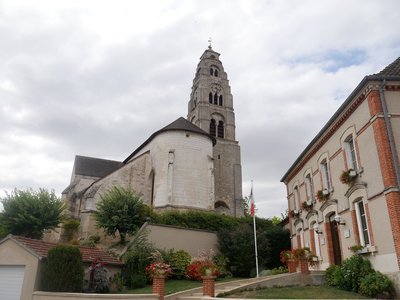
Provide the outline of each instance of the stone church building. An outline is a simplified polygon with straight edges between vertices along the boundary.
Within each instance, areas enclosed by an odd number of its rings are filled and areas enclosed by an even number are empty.
[[[202,55],[196,70],[189,102],[187,119],[181,117],[154,133],[126,158],[122,162],[76,155],[70,183],[61,196],[67,204],[70,214],[81,221],[80,237],[86,238],[95,231],[94,211],[103,194],[115,186],[131,189],[142,195],[143,202],[158,211],[175,209],[182,210],[194,209],[208,211],[215,211],[235,216],[243,216],[240,147],[235,137],[235,121],[232,96],[227,75],[219,58],[220,54],[214,51],[210,46]]]

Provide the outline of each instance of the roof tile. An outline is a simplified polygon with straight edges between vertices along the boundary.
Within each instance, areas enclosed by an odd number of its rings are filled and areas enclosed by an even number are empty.
[[[95,259],[99,259],[107,265],[124,265],[120,260],[105,252],[101,249],[94,247],[79,246],[79,249],[82,255],[83,262],[91,263]],[[12,238],[19,242],[34,252],[41,257],[47,257],[48,251],[56,246],[60,244],[33,239],[21,236],[17,236],[13,235]]]

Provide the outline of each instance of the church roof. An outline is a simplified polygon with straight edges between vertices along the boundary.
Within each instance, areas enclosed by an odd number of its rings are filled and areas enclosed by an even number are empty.
[[[145,146],[149,143],[159,134],[168,131],[186,131],[195,133],[203,135],[209,137],[213,143],[214,144],[215,143],[212,137],[205,131],[201,129],[197,126],[182,117],[181,117],[176,120],[168,125],[162,128],[154,133],[141,145],[131,154],[124,160],[124,163],[126,163],[133,157]]]
[[[111,173],[119,168],[123,165],[122,162],[116,161],[97,158],[82,156],[76,155],[74,164],[75,174],[77,175],[81,175],[101,178]]]
[[[336,120],[342,113],[352,101],[356,96],[365,86],[368,82],[375,81],[400,81],[400,57],[399,57],[379,72],[375,74],[365,76],[363,79],[353,91],[339,108],[320,131],[308,145],[303,151],[281,179],[281,183],[285,181],[298,164],[317,141]]]

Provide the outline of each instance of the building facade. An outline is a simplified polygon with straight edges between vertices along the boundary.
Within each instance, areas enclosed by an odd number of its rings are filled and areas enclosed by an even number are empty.
[[[115,186],[133,190],[142,196],[143,202],[157,211],[172,210],[194,210],[216,211],[235,216],[243,216],[240,148],[235,138],[235,125],[232,98],[228,81],[218,54],[209,47],[201,56],[193,84],[192,92],[189,103],[188,119],[180,118],[154,133],[123,161],[114,161],[76,155],[70,185],[63,191],[62,196],[67,204],[71,216],[81,219],[80,237],[85,238],[91,235],[100,233],[95,224],[94,214],[97,204],[101,199],[102,195]]]
[[[376,74],[366,76],[292,165],[281,180],[286,184],[292,248],[309,247],[319,259],[318,269],[325,269],[331,265],[338,264],[352,255],[351,246],[362,246],[361,253],[370,260],[375,269],[394,276],[399,281],[400,259],[400,173],[399,160],[400,138],[400,58]]]

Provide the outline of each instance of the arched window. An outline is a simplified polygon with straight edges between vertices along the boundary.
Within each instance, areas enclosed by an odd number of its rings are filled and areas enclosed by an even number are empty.
[[[213,101],[213,97],[211,91],[209,94],[209,103],[211,103],[212,105]]]
[[[224,123],[223,121],[219,121],[218,124],[218,137],[220,138],[224,138]]]
[[[353,137],[353,135],[349,135],[345,140],[345,150],[347,161],[348,168],[357,171],[358,169],[357,158],[354,140]]]
[[[313,201],[314,193],[313,185],[312,181],[311,174],[307,174],[306,178],[305,179],[306,192],[307,196],[307,201]]]
[[[210,135],[215,137],[216,135],[216,121],[213,119],[211,119],[210,126]]]
[[[330,174],[327,160],[325,158],[320,164],[320,169],[322,177],[322,183],[323,189],[327,189],[328,191],[331,189],[330,178]]]
[[[223,97],[221,94],[219,97],[219,105],[222,106],[223,104]]]
[[[213,75],[213,68],[210,68],[210,75]]]
[[[214,95],[214,104],[217,105],[218,103],[218,96],[216,92]]]
[[[215,70],[214,72],[214,76],[218,77],[218,70]]]

